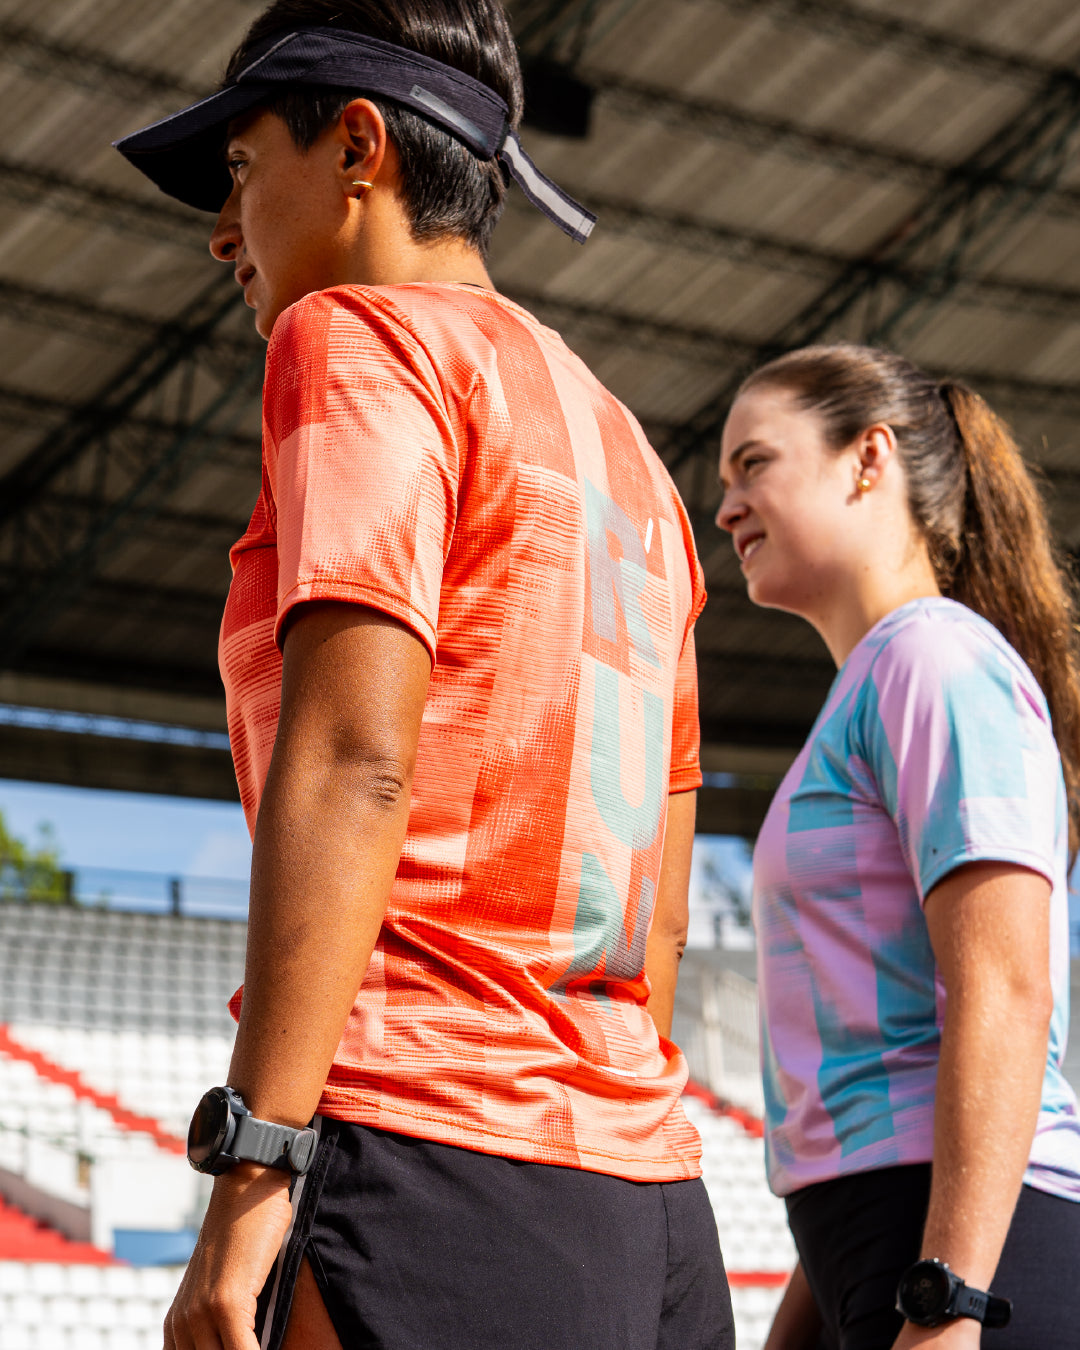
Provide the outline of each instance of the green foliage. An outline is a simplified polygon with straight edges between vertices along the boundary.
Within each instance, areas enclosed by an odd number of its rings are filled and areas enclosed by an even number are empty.
[[[8,829],[2,812],[0,812],[0,899],[62,903],[69,899],[69,877],[59,865],[60,852],[54,829],[50,824],[43,823],[38,826],[36,841],[32,844],[14,837]]]

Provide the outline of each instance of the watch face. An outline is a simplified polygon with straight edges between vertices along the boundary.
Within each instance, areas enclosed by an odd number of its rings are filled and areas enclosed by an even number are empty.
[[[213,1088],[206,1093],[199,1103],[193,1116],[188,1130],[187,1153],[191,1165],[200,1171],[209,1170],[225,1145],[232,1120],[227,1096],[221,1088]]]
[[[920,1261],[910,1268],[901,1279],[898,1291],[898,1305],[905,1316],[914,1321],[940,1317],[948,1306],[951,1289],[949,1274],[944,1266],[931,1261]]]

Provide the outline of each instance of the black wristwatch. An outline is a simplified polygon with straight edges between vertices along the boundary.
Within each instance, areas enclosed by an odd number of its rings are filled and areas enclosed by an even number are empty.
[[[254,1118],[238,1093],[229,1086],[211,1088],[200,1100],[189,1126],[187,1142],[187,1160],[195,1170],[217,1177],[243,1160],[254,1161],[302,1176],[310,1168],[319,1138],[312,1128],[299,1129]]]
[[[903,1274],[897,1289],[896,1309],[908,1320],[920,1326],[933,1327],[946,1321],[964,1317],[971,1318],[990,1328],[1005,1327],[1010,1319],[1012,1306],[1010,1300],[968,1287],[961,1278],[951,1271],[947,1264],[937,1259],[920,1259]]]

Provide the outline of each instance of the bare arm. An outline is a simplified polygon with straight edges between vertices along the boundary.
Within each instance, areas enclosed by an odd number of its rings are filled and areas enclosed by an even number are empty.
[[[945,1260],[969,1285],[990,1288],[1022,1182],[1037,1121],[1053,1000],[1049,977],[1049,882],[1034,872],[1007,863],[968,864],[948,876],[928,895],[925,910],[932,945],[946,988],[946,1008],[937,1082],[932,1190],[921,1255]],[[979,1325],[967,1318],[935,1329],[920,1329],[905,1323],[897,1348],[932,1343],[941,1350],[979,1345]]]
[[[294,1126],[306,1125],[315,1111],[340,1037],[379,932],[405,836],[416,749],[430,669],[428,650],[409,629],[371,610],[339,603],[302,607],[285,640],[281,715],[255,836],[243,1007],[229,1078],[255,1116]],[[221,1343],[225,1350],[257,1350],[252,1332],[255,1301],[289,1219],[288,1177],[279,1171],[244,1163],[217,1179],[198,1246],[166,1324],[166,1347]]]
[[[670,1038],[679,965],[686,945],[688,928],[688,893],[696,810],[696,791],[669,794],[666,829],[658,884],[645,958],[645,970],[652,988],[647,1007],[661,1036]]]
[[[428,650],[409,629],[377,613],[351,605],[309,606],[291,627],[285,641],[281,715],[272,761],[261,803],[253,853],[252,890],[243,1005],[229,1078],[256,1115],[304,1126],[315,1110],[343,1028],[378,936],[405,837],[417,742],[430,669]]]
[[[818,1350],[823,1323],[801,1264],[797,1262],[776,1312],[763,1350]]]

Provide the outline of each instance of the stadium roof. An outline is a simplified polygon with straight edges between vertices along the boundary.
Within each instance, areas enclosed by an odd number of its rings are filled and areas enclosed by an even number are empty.
[[[1046,475],[1055,521],[1070,550],[1080,545],[1080,164],[1080,8],[1066,0],[571,0],[528,0],[510,7],[531,71],[531,121],[522,138],[541,166],[601,216],[590,244],[576,247],[513,192],[491,256],[496,284],[558,329],[642,421],[676,478],[693,517],[711,596],[698,630],[705,768],[733,787],[704,795],[703,825],[752,832],[770,781],[806,733],[833,674],[822,643],[804,623],[749,606],[729,541],[715,527],[717,438],[734,385],[762,357],[825,335],[883,342],[975,385],[1011,420]],[[226,797],[231,793],[215,642],[228,576],[227,548],[245,527],[259,484],[259,388],[263,350],[230,272],[207,255],[208,217],[159,195],[108,143],[210,89],[261,0],[39,0],[32,6],[3,0],[0,20],[0,704],[68,713],[0,717],[0,775]],[[188,730],[119,734],[109,717]]]

